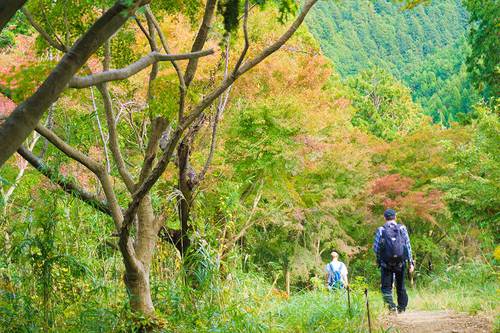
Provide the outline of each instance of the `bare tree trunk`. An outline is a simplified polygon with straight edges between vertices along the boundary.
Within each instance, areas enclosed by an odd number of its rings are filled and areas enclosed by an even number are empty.
[[[160,225],[155,217],[151,202],[150,196],[146,195],[139,205],[137,215],[137,224],[136,239],[134,245],[135,255],[140,265],[128,265],[125,263],[126,270],[125,275],[125,283],[129,293],[131,309],[135,312],[139,312],[148,315],[154,313],[154,306],[152,302],[149,278],[151,264],[157,240],[157,236]]]
[[[190,211],[193,195],[193,186],[194,170],[191,169],[189,164],[190,150],[190,141],[185,139],[180,144],[178,148],[179,172],[179,180],[178,185],[182,195],[179,201],[179,216],[181,224],[180,234],[180,238],[178,242],[177,247],[183,258],[190,245],[190,241],[188,232],[189,226]]]
[[[126,287],[129,294],[130,306],[132,311],[138,313],[142,313],[145,315],[150,315],[154,312],[154,308],[153,303],[151,297],[151,293],[149,281],[149,268],[148,271],[140,269],[135,269],[128,267],[126,270],[125,276],[124,278]]]

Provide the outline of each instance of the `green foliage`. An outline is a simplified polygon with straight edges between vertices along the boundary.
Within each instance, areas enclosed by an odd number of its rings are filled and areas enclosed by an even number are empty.
[[[464,222],[492,230],[493,234],[500,218],[500,171],[499,167],[500,161],[500,151],[498,143],[500,139],[500,122],[497,114],[483,106],[478,106],[476,110],[478,117],[473,123],[474,135],[471,141],[456,148],[449,147],[448,153],[451,162],[456,166],[453,175],[435,180],[437,184],[447,193],[445,197],[449,203],[450,209],[456,221]],[[498,242],[498,237],[493,241]]]
[[[139,59],[134,53],[133,48],[136,42],[136,34],[134,30],[130,29],[120,29],[116,35],[112,39],[110,44],[112,57],[111,58],[112,66],[116,68],[124,67],[129,64]]]
[[[354,96],[352,99],[354,106],[357,110],[352,119],[352,124],[376,136],[388,140],[392,140],[399,136],[410,133],[422,123],[422,111],[418,104],[413,103],[408,88],[395,80],[385,71],[364,71],[350,79],[349,84],[355,92]]]
[[[404,11],[397,5],[386,0],[370,1],[359,1],[319,2],[308,18],[308,25],[321,44],[323,52],[332,60],[339,73],[346,77],[359,73],[366,69],[375,68],[386,70],[410,88],[413,99],[421,104],[427,113],[431,115],[435,121],[446,125],[453,120],[456,114],[470,112],[474,103],[479,99],[473,90],[463,67],[467,53],[463,40],[467,29],[467,13],[458,0],[435,1]]]
[[[282,119],[290,116],[292,111],[285,105],[277,105],[273,107],[264,106],[245,109],[238,113],[235,126],[230,134],[231,138],[226,144],[226,151],[231,152],[228,156],[228,161],[234,164],[236,173],[241,177],[248,177],[247,181],[255,182],[260,179],[275,180],[286,174],[288,166],[285,146],[293,145],[292,136],[297,130],[288,124]]]
[[[18,11],[11,19],[8,24],[4,27],[0,33],[0,49],[10,46],[15,46],[15,36],[19,34],[26,35],[31,33],[31,27],[22,13],[22,12]]]
[[[229,32],[235,30],[237,27],[239,22],[240,8],[240,0],[226,0],[224,1],[219,1],[217,5],[219,11],[223,17],[224,29]]]
[[[498,97],[500,93],[500,26],[499,22],[500,12],[500,4],[498,0],[465,0],[464,3],[470,14],[469,21],[471,25],[469,36],[469,40],[472,50],[471,54],[467,57],[467,67],[475,84],[486,96],[493,97]]]
[[[14,69],[6,78],[7,85],[9,86],[9,97],[16,103],[20,103],[32,94],[50,72],[54,65],[54,63],[50,61],[41,61],[37,64],[29,66],[22,65],[19,67]],[[0,79],[4,76],[0,75]]]
[[[415,101],[420,103],[425,110],[432,116],[434,122],[447,126],[456,121],[465,114],[471,114],[473,109],[473,105],[479,101],[480,97],[477,92],[473,87],[464,63],[467,56],[470,52],[470,48],[463,37],[455,44],[436,51],[434,55],[407,65],[402,79],[408,86],[411,90]]]

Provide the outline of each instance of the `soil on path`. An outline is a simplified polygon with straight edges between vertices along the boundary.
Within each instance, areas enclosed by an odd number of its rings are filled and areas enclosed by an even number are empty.
[[[487,318],[479,316],[470,316],[466,314],[458,313],[451,311],[410,311],[400,314],[388,315],[384,320],[386,329],[392,327],[396,332],[413,333],[426,333],[430,332],[447,333],[458,333],[469,332],[479,333],[483,332],[487,333],[492,332],[492,324]]]

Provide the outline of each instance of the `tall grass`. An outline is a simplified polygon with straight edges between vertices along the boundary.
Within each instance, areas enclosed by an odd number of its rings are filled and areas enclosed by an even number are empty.
[[[478,313],[484,313],[490,316],[498,312],[499,308],[498,296],[499,290],[499,274],[495,268],[483,262],[476,261],[461,263],[450,266],[443,272],[426,277],[425,283],[410,293],[414,300],[413,307],[430,310],[445,309],[452,309],[460,312],[464,312],[474,315]]]
[[[170,324],[169,329],[174,332],[364,332],[366,326],[364,302],[362,291],[354,291],[351,295],[351,309],[348,308],[347,295],[345,291],[330,292],[323,290],[302,291],[289,297],[260,276],[250,273],[234,272],[226,280],[221,280],[209,289],[195,290],[172,284],[163,286],[161,294],[155,296],[165,299],[158,308],[159,313],[166,314],[166,319]],[[375,305],[373,314],[374,320],[377,315],[378,311]]]

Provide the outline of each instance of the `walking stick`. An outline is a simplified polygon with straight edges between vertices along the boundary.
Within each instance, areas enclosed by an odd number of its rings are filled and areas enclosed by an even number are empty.
[[[351,308],[350,293],[350,288],[351,287],[347,286],[347,290],[348,302],[348,310],[350,314],[351,312]]]
[[[371,321],[370,314],[369,305],[368,294],[368,290],[369,289],[365,288],[365,297],[366,301],[367,315],[368,319],[369,333],[372,333]]]

